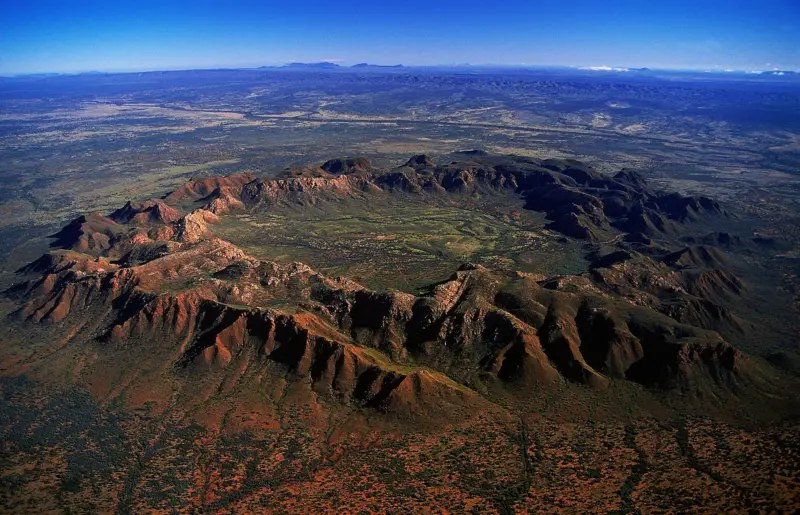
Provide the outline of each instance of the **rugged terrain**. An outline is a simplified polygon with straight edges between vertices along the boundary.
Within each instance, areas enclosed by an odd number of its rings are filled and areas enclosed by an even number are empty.
[[[603,174],[578,160],[501,156],[470,150],[435,161],[421,154],[394,168],[376,167],[366,158],[336,159],[264,179],[247,172],[190,181],[161,198],[128,203],[113,212],[80,215],[52,236],[52,251],[18,270],[16,282],[6,290],[8,312],[2,363],[4,403],[12,416],[3,452],[12,465],[3,480],[28,493],[33,486],[23,470],[29,452],[41,455],[34,478],[57,482],[58,494],[45,501],[86,508],[78,492],[102,492],[95,507],[123,511],[152,507],[236,508],[266,506],[297,509],[296,501],[333,509],[336,497],[306,491],[331,489],[356,507],[433,506],[451,509],[507,510],[553,506],[631,511],[696,506],[789,510],[797,505],[796,374],[791,365],[795,342],[783,339],[796,329],[783,311],[769,313],[747,306],[759,296],[737,254],[760,256],[764,238],[708,230],[737,224],[737,216],[712,198],[661,191],[632,169]],[[491,254],[470,251],[462,239],[448,239],[404,273],[412,280],[392,281],[392,268],[422,248],[390,231],[347,243],[365,263],[358,279],[324,271],[329,255],[341,254],[337,234],[310,228],[293,238],[248,222],[273,217],[274,227],[303,213],[365,212],[412,202],[439,209],[456,205],[478,217],[494,210],[494,222],[469,236],[508,231]],[[552,252],[582,253],[566,273],[553,273]],[[174,484],[158,486],[149,475],[174,469]],[[521,255],[521,232],[543,244]],[[754,477],[745,472],[758,461],[773,464]],[[447,270],[438,266],[464,256],[476,258]],[[296,251],[311,258],[312,264],[266,256],[292,257]],[[57,441],[74,441],[79,453],[61,451]],[[24,496],[3,490],[8,507]],[[103,441],[114,433],[132,449]],[[49,418],[58,438],[39,425]],[[58,413],[48,398],[71,407]],[[267,249],[277,242],[284,248],[277,255]],[[697,479],[679,478],[690,469]],[[37,408],[47,417],[30,418]]]
[[[441,156],[467,147],[536,157],[576,157],[605,172],[633,167],[655,182],[684,193],[701,192],[763,216],[766,227],[799,225],[797,197],[800,160],[800,89],[797,77],[725,73],[686,73],[645,70],[615,73],[564,69],[554,70],[401,68],[287,69],[231,70],[196,70],[146,73],[0,78],[0,218],[1,258],[27,262],[40,252],[41,239],[81,211],[115,209],[128,200],[160,195],[193,177],[223,175],[247,168],[266,178],[288,166],[299,166],[341,155],[365,155],[383,167],[391,167],[415,152]]]

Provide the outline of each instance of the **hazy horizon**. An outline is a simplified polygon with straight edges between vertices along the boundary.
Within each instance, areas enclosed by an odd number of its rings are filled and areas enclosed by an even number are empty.
[[[505,3],[502,7],[488,2],[438,2],[434,5],[416,1],[362,5],[358,2],[231,2],[223,6],[212,2],[54,2],[6,3],[0,9],[0,74],[113,72],[255,67],[297,62],[334,62],[345,66],[362,62],[414,66],[450,66],[467,63],[473,66],[578,67],[598,66],[692,70],[800,70],[800,4],[789,0],[725,3],[705,1],[640,2],[620,1],[602,4],[585,0]]]
[[[417,69],[447,69],[454,68],[477,69],[484,68],[488,69],[529,70],[565,70],[605,72],[626,72],[649,69],[653,71],[694,73],[705,72],[716,74],[755,74],[767,72],[785,72],[800,73],[800,68],[780,68],[776,67],[760,69],[741,69],[721,67],[710,68],[706,67],[691,68],[683,67],[662,67],[652,66],[630,67],[604,64],[582,66],[574,65],[523,63],[450,63],[428,64],[355,62],[310,61],[292,61],[287,62],[233,66],[213,66],[153,68],[107,69],[92,69],[68,71],[42,71],[15,73],[0,73],[0,77],[10,78],[43,75],[57,75],[66,76],[77,75],[175,72],[229,70],[246,70],[290,68],[290,65],[304,65],[333,64],[344,70],[365,64],[374,67]]]

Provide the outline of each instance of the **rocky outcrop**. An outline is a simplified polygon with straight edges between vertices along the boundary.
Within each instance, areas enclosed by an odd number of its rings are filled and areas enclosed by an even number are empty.
[[[108,217],[118,223],[127,224],[132,223],[136,225],[157,224],[163,225],[175,222],[180,218],[180,213],[175,209],[167,205],[163,200],[157,199],[153,199],[145,202],[137,203],[127,202],[125,206],[115,211]]]
[[[179,204],[193,202],[207,197],[217,190],[226,190],[230,192],[234,195],[238,195],[244,185],[251,182],[255,179],[254,175],[248,172],[243,172],[221,177],[210,177],[188,181],[174,191],[164,197],[165,202],[169,204]]]
[[[202,209],[198,209],[182,217],[178,222],[176,226],[176,238],[180,241],[194,243],[204,239],[210,238],[213,234],[208,224],[213,224],[218,222],[218,216],[209,210]]]
[[[552,290],[534,279],[520,276],[499,291],[496,284],[509,279],[499,277],[478,266],[457,272],[448,282],[433,286],[427,296],[398,298],[361,290],[346,292],[325,285],[317,288],[314,298],[324,306],[320,311],[329,315],[356,340],[365,344],[384,345],[387,352],[400,360],[406,355],[445,372],[452,377],[468,383],[490,375],[505,382],[533,385],[551,384],[560,374],[568,379],[598,387],[604,387],[610,378],[633,380],[655,388],[685,388],[689,377],[705,375],[704,368],[713,367],[715,376],[735,381],[745,357],[739,353],[728,355],[732,348],[717,333],[681,323],[651,308],[615,301],[599,293],[572,293]],[[636,372],[642,361],[648,362],[649,375]],[[681,353],[686,345],[698,351],[685,356]],[[467,371],[481,370],[477,375]]]
[[[663,258],[663,261],[671,266],[683,268],[717,268],[726,266],[726,259],[723,252],[717,248],[701,245],[697,246],[690,246],[669,254]]]
[[[73,220],[58,232],[52,235],[51,247],[77,250],[84,252],[98,254],[108,250],[112,247],[114,241],[124,229],[112,219],[106,217],[101,213],[96,212],[88,215],[81,215]]]
[[[41,259],[24,272],[42,272],[43,276],[16,287],[15,296],[27,300],[14,316],[27,321],[67,327],[74,339],[80,336],[85,317],[90,314],[99,321],[89,331],[97,341],[136,353],[145,352],[154,345],[175,349],[177,357],[172,365],[176,373],[202,374],[207,370],[227,368],[238,354],[246,351],[281,366],[288,380],[309,381],[317,393],[348,403],[389,411],[400,416],[413,417],[434,409],[446,416],[449,411],[484,403],[475,393],[437,372],[414,369],[394,364],[380,352],[351,343],[349,338],[312,313],[285,314],[271,309],[235,307],[214,299],[224,299],[227,284],[222,281],[213,287],[198,287],[172,293],[156,293],[146,288],[153,270],[170,268],[156,260],[143,267],[128,268],[92,266],[93,261],[66,256],[60,259]],[[297,275],[289,273],[276,280],[290,281]],[[210,255],[207,250],[195,254],[195,259]],[[183,267],[192,256],[181,256]],[[229,272],[235,264],[223,268]]]
[[[61,247],[18,271],[26,278],[6,292],[20,304],[13,317],[67,334],[68,338],[136,353],[137,346],[161,349],[170,361],[171,373],[192,377],[232,368],[280,376],[344,403],[411,415],[426,410],[455,410],[483,402],[475,392],[500,387],[523,397],[564,380],[604,389],[611,381],[632,381],[656,390],[694,392],[703,387],[725,391],[750,381],[749,361],[713,329],[735,327],[736,321],[725,306],[744,291],[744,285],[725,267],[726,257],[714,247],[691,246],[678,251],[647,255],[614,245],[623,236],[669,235],[673,227],[693,218],[722,213],[713,201],[652,192],[639,174],[625,170],[610,178],[576,161],[496,157],[471,152],[458,161],[439,166],[426,156],[415,156],[399,168],[381,173],[364,159],[328,161],[318,169],[294,171],[278,179],[258,180],[248,174],[191,181],[161,200],[130,203],[106,217],[99,213],[78,218],[54,236],[54,246]],[[581,239],[609,241],[613,250],[596,254],[586,274],[549,278],[527,274],[492,271],[478,265],[463,265],[451,278],[415,293],[373,291],[345,278],[330,279],[301,263],[275,263],[256,259],[235,246],[214,236],[214,225],[229,211],[267,209],[277,204],[301,205],[396,192],[415,195],[463,195],[503,193],[521,196],[527,208],[545,212],[552,229]]]
[[[471,194],[495,191],[509,191],[524,198],[528,209],[546,212],[552,229],[572,237],[596,241],[606,240],[621,232],[630,234],[633,239],[663,234],[673,235],[675,225],[706,216],[719,215],[723,213],[718,203],[704,197],[685,197],[675,193],[662,194],[651,190],[642,176],[626,169],[613,176],[600,174],[587,165],[571,160],[553,160],[539,161],[527,158],[512,158],[474,154],[461,154],[467,159],[437,166],[427,155],[414,156],[400,168],[387,171],[376,171],[366,159],[328,161],[319,168],[292,170],[284,177],[249,183],[242,190],[241,201],[248,207],[278,204],[314,204],[321,201],[362,195],[366,192],[401,191],[415,194],[436,193]]]
[[[443,384],[459,383],[475,385],[491,379],[523,388],[547,387],[560,377],[602,388],[612,379],[632,380],[654,388],[689,389],[690,378],[709,375],[733,383],[745,375],[742,355],[735,352],[718,334],[681,323],[642,303],[639,307],[607,297],[597,288],[581,291],[560,291],[548,281],[524,275],[503,277],[475,264],[463,267],[450,280],[432,286],[421,297],[399,292],[378,293],[346,280],[331,280],[302,265],[278,265],[257,261],[225,241],[214,239],[183,243],[171,253],[132,267],[122,267],[77,253],[36,261],[25,272],[41,275],[16,289],[18,297],[28,299],[17,315],[32,321],[62,323],[73,313],[96,307],[108,321],[102,339],[120,344],[140,339],[171,342],[184,350],[177,366],[226,366],[242,346],[251,346],[304,375],[325,368],[334,376],[320,375],[313,380],[342,386],[341,377],[351,376],[348,398],[363,390],[363,380],[353,370],[341,371],[327,361],[334,355],[338,364],[353,363],[359,356],[376,366],[361,349],[376,349],[386,370],[418,362],[445,373]],[[292,315],[260,308],[231,308],[227,305],[252,304],[275,296],[302,306],[306,315]],[[370,369],[359,360],[358,371]],[[369,404],[374,397],[356,397]],[[260,327],[258,334],[247,328]]]
[[[628,241],[648,241],[655,236],[675,236],[677,225],[697,218],[724,214],[717,203],[704,197],[685,197],[675,193],[662,194],[649,189],[643,176],[626,169],[613,176],[600,174],[587,165],[571,160],[540,160],[463,153],[463,160],[437,166],[427,155],[413,156],[404,166],[388,171],[376,170],[366,158],[330,160],[318,168],[293,170],[276,179],[258,180],[248,173],[236,174],[222,178],[211,177],[188,182],[162,200],[152,200],[135,204],[129,203],[106,218],[99,214],[78,218],[56,235],[55,246],[97,252],[106,252],[121,233],[130,232],[131,226],[147,229],[146,236],[151,239],[197,241],[210,235],[207,225],[216,222],[213,217],[245,209],[267,209],[273,205],[307,205],[347,198],[359,198],[373,193],[399,191],[415,194],[459,194],[466,195],[502,192],[518,195],[524,199],[526,208],[544,212],[550,221],[549,228],[572,237],[594,241],[606,241],[624,235]],[[184,216],[179,208],[188,206],[196,208]]]
[[[354,174],[368,172],[374,169],[368,158],[360,157],[350,159],[333,159],[326,162],[321,166],[321,169],[328,173],[336,175],[341,174]]]

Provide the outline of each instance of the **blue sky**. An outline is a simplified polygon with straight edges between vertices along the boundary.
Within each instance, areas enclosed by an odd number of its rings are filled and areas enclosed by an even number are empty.
[[[51,72],[109,71],[254,66],[291,62],[328,60],[344,64],[364,63],[424,65],[472,63],[479,64],[657,67],[662,68],[800,69],[800,0],[717,1],[699,0],[649,0],[627,1],[604,0],[452,1],[448,0],[362,1],[181,1],[73,1],[0,0],[0,74]]]

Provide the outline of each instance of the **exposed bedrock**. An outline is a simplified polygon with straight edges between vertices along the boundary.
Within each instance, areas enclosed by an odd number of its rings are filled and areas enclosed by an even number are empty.
[[[724,214],[711,199],[651,191],[640,174],[625,170],[610,177],[574,160],[538,160],[463,153],[458,161],[439,165],[427,156],[414,156],[399,169],[377,171],[367,159],[330,160],[319,167],[294,170],[277,179],[260,180],[248,173],[191,181],[163,198],[128,204],[107,216],[97,213],[75,219],[53,237],[54,250],[19,271],[23,279],[5,293],[20,303],[12,318],[38,324],[98,350],[123,348],[131,357],[152,347],[164,352],[167,373],[198,377],[211,370],[258,370],[308,384],[314,391],[348,403],[407,413],[487,402],[477,393],[499,386],[521,396],[566,380],[604,389],[611,381],[631,381],[656,390],[694,393],[711,388],[724,393],[752,382],[751,360],[732,346],[714,329],[741,330],[727,306],[745,291],[745,285],[727,269],[727,258],[716,246],[697,245],[646,254],[621,246],[622,236],[670,238],[680,225],[697,218]],[[214,226],[231,211],[268,209],[277,204],[301,205],[401,192],[416,195],[476,195],[500,193],[522,196],[527,208],[545,212],[552,229],[573,237],[604,243],[588,271],[580,275],[547,277],[490,270],[478,265],[464,265],[448,279],[417,293],[372,291],[349,279],[326,277],[303,264],[261,261],[214,235]]]

